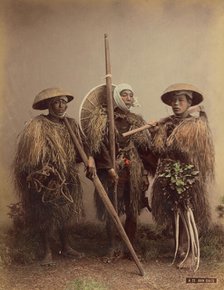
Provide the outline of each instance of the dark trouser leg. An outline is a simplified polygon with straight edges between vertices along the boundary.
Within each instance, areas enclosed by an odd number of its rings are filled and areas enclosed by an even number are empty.
[[[126,216],[125,225],[125,230],[128,237],[131,243],[133,244],[135,240],[137,228],[137,213],[135,215],[134,213],[130,203],[131,203],[130,194],[130,182],[131,181],[127,180],[124,185],[123,194],[124,201],[125,205],[125,212]],[[135,210],[137,211],[137,209]]]
[[[124,228],[127,235],[132,245],[133,247],[134,245],[136,236],[137,228],[137,216],[133,214],[133,213],[130,209],[130,205],[129,203],[127,207],[126,205],[126,217],[125,224]],[[129,258],[130,258],[130,254],[128,249],[125,246],[124,249],[124,255]]]
[[[106,223],[106,228],[107,234],[109,245],[110,248],[114,248],[116,243],[115,240],[116,242],[116,231],[114,223],[112,219],[108,215]]]
[[[116,228],[113,221],[106,209],[102,201],[99,197],[98,195],[97,195],[95,200],[97,208],[97,212],[99,219],[104,220],[106,220],[106,231],[108,240],[109,248],[109,253],[110,255],[112,251],[113,253],[113,248],[115,248],[115,247]],[[97,173],[100,180],[112,203],[113,203],[113,195],[114,187],[113,183],[111,183],[107,170],[103,169],[99,169]]]
[[[121,256],[120,242],[118,242],[117,237],[117,230],[112,219],[109,216],[106,223],[106,226],[107,233],[109,245],[107,252],[107,256],[113,259],[116,258],[116,259]]]
[[[137,218],[134,216],[130,214],[131,215],[127,215],[125,223],[125,230],[127,235],[129,239],[132,244],[134,243],[136,237],[137,225]]]

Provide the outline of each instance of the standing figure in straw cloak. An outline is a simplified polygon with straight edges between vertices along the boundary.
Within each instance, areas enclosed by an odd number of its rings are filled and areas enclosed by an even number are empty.
[[[141,209],[146,206],[146,201],[145,193],[149,186],[148,179],[148,172],[153,173],[156,167],[156,161],[150,150],[150,135],[148,131],[141,132],[130,137],[123,137],[122,133],[146,124],[142,117],[134,113],[130,112],[131,107],[135,106],[137,102],[133,90],[129,84],[119,84],[113,88],[114,114],[115,128],[116,168],[113,168],[109,147],[109,140],[107,108],[105,104],[106,96],[106,86],[99,86],[92,90],[84,100],[81,117],[82,129],[86,135],[96,163],[97,173],[111,200],[113,201],[114,183],[118,183],[117,184],[118,213],[126,215],[124,228],[131,243],[134,243],[137,227],[137,219]],[[110,258],[117,258],[124,255],[123,248],[115,242],[115,236],[114,227],[111,219],[108,215],[97,193],[95,193],[95,199],[98,218],[102,221],[106,221],[106,226],[108,237],[110,244],[108,254]],[[90,105],[89,110],[84,104]]]
[[[181,268],[186,260],[195,271],[199,268],[200,252],[198,233],[205,231],[209,224],[210,218],[210,213],[206,194],[207,190],[208,182],[213,180],[214,174],[214,151],[211,133],[209,128],[206,114],[201,106],[195,106],[194,110],[198,116],[189,115],[191,110],[193,113],[193,106],[202,102],[203,97],[197,88],[189,84],[180,84],[170,85],[160,97],[164,103],[171,106],[174,114],[160,121],[151,131],[153,138],[153,144],[155,152],[160,158],[152,190],[152,213],[157,223],[163,225],[174,225],[175,241],[176,246],[174,260],[178,254],[183,259],[179,266]],[[187,259],[191,252],[192,260]]]
[[[67,103],[73,100],[73,96],[61,89],[57,88],[49,88],[42,91],[34,98],[33,109],[40,110],[48,109],[48,115],[39,115],[26,124],[24,129],[19,136],[18,145],[14,163],[14,167],[15,183],[19,193],[25,217],[25,225],[36,231],[40,232],[45,248],[44,258],[42,264],[45,265],[52,264],[52,250],[50,242],[55,232],[59,235],[61,244],[61,253],[66,256],[81,257],[81,253],[76,252],[69,244],[68,238],[69,230],[83,215],[82,189],[78,172],[78,164],[81,160],[63,120],[67,107]],[[86,143],[77,123],[74,119],[68,118],[69,121],[80,142],[84,147],[88,155],[88,150]],[[93,157],[89,156],[89,166],[88,170],[93,171],[94,167]]]

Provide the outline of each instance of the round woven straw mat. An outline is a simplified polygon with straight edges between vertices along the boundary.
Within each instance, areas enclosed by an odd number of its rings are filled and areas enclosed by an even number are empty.
[[[95,87],[88,92],[84,98],[81,104],[79,112],[79,121],[82,132],[85,134],[86,130],[85,130],[89,123],[91,117],[90,114],[96,107],[102,106],[106,106],[107,102],[107,97],[106,86],[107,85],[103,84]],[[112,85],[112,90],[114,89],[115,85]]]

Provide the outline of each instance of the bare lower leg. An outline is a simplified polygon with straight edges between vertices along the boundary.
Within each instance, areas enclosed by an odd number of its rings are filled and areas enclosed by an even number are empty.
[[[183,223],[181,221],[180,225],[180,229],[179,246],[179,258],[181,258],[181,262],[180,263],[179,262],[177,266],[180,270],[182,268],[186,268],[190,269],[192,266],[192,257],[190,253],[184,261],[184,263],[183,263],[183,259],[186,257],[187,253],[187,238],[186,231],[185,231]]]
[[[177,254],[179,258],[181,258],[185,256],[186,250],[184,246],[186,239],[186,235],[184,231],[184,228],[183,223],[184,222],[180,221],[179,226],[179,233],[178,250],[178,254]],[[174,242],[174,248],[176,248],[176,241],[175,237],[176,231],[177,230],[176,227],[174,220],[173,221],[172,226],[173,230]]]
[[[44,246],[44,257],[41,262],[41,265],[49,265],[54,264],[53,261],[52,255],[52,251],[50,247],[50,243],[49,238],[50,236],[48,232],[46,231],[42,233],[43,240]]]
[[[184,255],[186,254],[186,246],[187,238],[186,233],[184,229],[184,226],[182,222],[180,222],[180,230],[179,235],[180,233],[179,240],[179,255],[181,258],[185,256]]]

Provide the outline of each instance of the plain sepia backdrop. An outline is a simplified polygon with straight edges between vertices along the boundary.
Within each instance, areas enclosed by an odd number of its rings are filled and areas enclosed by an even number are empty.
[[[157,120],[171,114],[171,110],[161,102],[160,96],[168,85],[178,82],[186,82],[197,86],[204,94],[204,106],[208,116],[215,144],[216,160],[216,181],[209,193],[209,198],[213,211],[213,220],[218,216],[214,210],[224,192],[224,134],[223,130],[224,110],[224,1],[218,0],[110,0],[0,0],[0,7],[0,161],[0,227],[11,223],[7,215],[9,203],[17,201],[13,186],[11,165],[15,153],[16,139],[26,121],[43,112],[33,110],[32,105],[35,95],[44,88],[57,86],[71,92],[76,98],[69,105],[68,114],[78,120],[79,108],[83,98],[90,89],[105,82],[104,34],[108,33],[112,70],[112,83],[117,84],[123,82],[129,83],[133,88],[141,106],[135,112],[140,113],[147,120]],[[82,180],[85,192],[84,196],[87,220],[95,220],[95,213],[93,202],[93,188],[90,181],[85,178],[81,167]],[[141,219],[146,222],[150,221],[150,215],[144,210]]]

